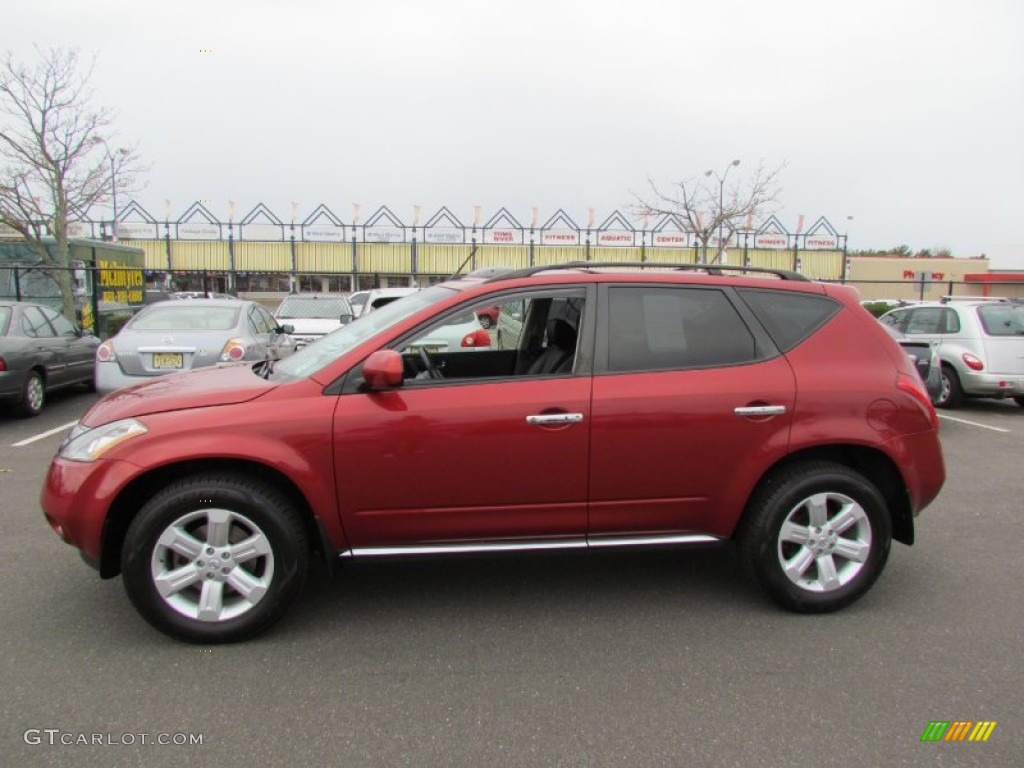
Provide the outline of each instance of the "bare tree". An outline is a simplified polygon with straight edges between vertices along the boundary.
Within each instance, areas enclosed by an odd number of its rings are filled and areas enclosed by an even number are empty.
[[[745,178],[734,176],[735,181],[728,183],[729,171],[741,163],[735,159],[721,174],[712,169],[694,179],[684,180],[674,184],[670,193],[664,191],[649,177],[650,196],[634,195],[636,202],[632,207],[634,214],[644,216],[659,216],[670,215],[678,219],[686,229],[694,234],[706,254],[708,244],[714,236],[719,235],[718,249],[711,263],[718,263],[725,253],[726,245],[746,221],[765,215],[777,201],[779,193],[778,181],[785,164],[767,171],[762,163]]]
[[[92,107],[88,84],[93,68],[91,63],[83,69],[76,50],[36,48],[39,60],[31,66],[17,62],[8,51],[0,68],[0,200],[0,222],[21,234],[35,248],[44,264],[64,268],[55,270],[65,314],[73,319],[75,310],[69,268],[68,223],[117,193],[130,190],[140,169],[135,147],[113,148],[110,131],[114,116],[112,109]]]

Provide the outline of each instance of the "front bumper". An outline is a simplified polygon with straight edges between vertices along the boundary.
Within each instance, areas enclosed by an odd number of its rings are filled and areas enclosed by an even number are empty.
[[[102,563],[103,536],[110,510],[118,494],[139,470],[128,462],[102,459],[89,463],[64,460],[58,457],[53,460],[47,473],[41,493],[40,502],[46,520],[57,534],[67,543],[78,548],[87,562]]]

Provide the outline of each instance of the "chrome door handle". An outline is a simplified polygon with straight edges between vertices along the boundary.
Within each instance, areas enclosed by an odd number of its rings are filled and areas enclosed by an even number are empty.
[[[755,406],[737,407],[733,410],[735,415],[744,417],[753,416],[772,416],[785,414],[787,409],[785,405],[767,405],[765,406]]]
[[[526,417],[526,423],[533,425],[541,425],[564,424],[581,423],[584,419],[583,413],[562,413],[560,414],[547,414],[531,415]]]

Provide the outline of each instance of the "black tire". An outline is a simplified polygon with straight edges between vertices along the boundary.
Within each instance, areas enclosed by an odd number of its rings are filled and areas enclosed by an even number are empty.
[[[46,400],[45,383],[41,374],[34,370],[29,373],[23,386],[21,396],[18,407],[21,414],[28,417],[38,416],[42,410]]]
[[[261,633],[279,619],[300,593],[308,571],[309,543],[303,523],[286,498],[274,488],[254,479],[227,474],[211,474],[182,479],[164,488],[144,505],[129,527],[122,549],[122,577],[126,592],[139,613],[158,630],[178,639],[205,644],[240,641]],[[166,598],[157,587],[158,576],[179,571],[186,586],[166,585]],[[216,614],[200,618],[203,597],[210,597]],[[186,532],[190,538],[178,536],[175,548],[168,545],[175,530]],[[252,548],[242,551],[236,546],[243,541],[254,542]],[[210,521],[225,523],[213,530]],[[239,588],[252,589],[247,598]]]
[[[754,494],[737,537],[741,564],[748,575],[782,606],[802,613],[823,613],[841,609],[867,592],[883,570],[891,545],[891,518],[886,502],[875,486],[860,474],[842,465],[823,461],[798,464],[768,477]],[[783,562],[793,567],[793,577],[789,576]]]
[[[1024,396],[1016,396],[1013,398],[1017,405],[1024,407]]]
[[[482,314],[477,317],[482,328],[487,329],[491,328],[493,324],[489,315]]]
[[[941,368],[942,385],[940,393],[935,403],[936,407],[948,409],[953,409],[958,407],[962,404],[964,397],[962,388],[956,371],[949,365],[943,364]]]

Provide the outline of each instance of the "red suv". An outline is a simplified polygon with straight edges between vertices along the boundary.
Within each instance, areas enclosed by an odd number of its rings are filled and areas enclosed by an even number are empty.
[[[95,404],[64,440],[46,478],[41,502],[50,525],[106,578],[121,574],[129,598],[151,625],[178,638],[205,643],[250,638],[280,617],[301,591],[310,558],[364,558],[414,554],[701,544],[735,540],[743,568],[780,604],[801,612],[841,609],[867,591],[885,566],[891,539],[912,544],[915,516],[937,496],[945,478],[935,413],[912,363],[849,288],[812,282],[790,272],[714,266],[574,263],[450,281],[417,292],[361,318],[281,361],[231,364],[165,377],[113,393]],[[489,349],[440,347],[418,341],[443,335],[445,325],[481,308],[499,307]]]

